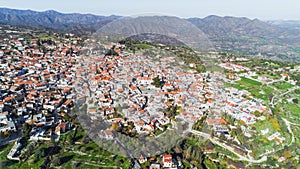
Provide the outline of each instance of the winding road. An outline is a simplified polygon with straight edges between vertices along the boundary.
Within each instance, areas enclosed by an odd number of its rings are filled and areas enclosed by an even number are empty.
[[[193,130],[190,131],[190,132],[196,135],[198,135],[210,140],[212,143],[220,146],[235,154],[235,155],[239,157],[238,161],[239,160],[246,161],[252,163],[259,163],[263,162],[267,160],[267,158],[268,157],[264,156],[260,159],[257,160],[251,159],[245,156],[241,155],[236,152],[235,152],[234,148],[229,146],[224,143],[222,143],[215,139],[210,136],[210,134],[204,133],[199,131]]]
[[[275,97],[281,97],[291,92],[300,88],[300,86],[295,86],[291,88],[287,91],[283,93],[276,96],[276,95],[272,97],[272,99],[270,103],[270,106],[271,104],[273,108],[274,106],[274,101]]]

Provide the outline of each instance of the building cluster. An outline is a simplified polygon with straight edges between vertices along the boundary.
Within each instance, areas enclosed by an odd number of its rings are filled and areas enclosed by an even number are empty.
[[[223,105],[218,88],[224,84],[220,81],[209,80],[213,77],[216,77],[214,73],[207,73],[197,74],[191,70],[183,70],[182,65],[172,66],[169,64],[175,62],[175,57],[150,56],[139,54],[131,54],[117,49],[125,47],[120,44],[113,44],[118,55],[96,55],[81,59],[82,66],[77,69],[78,73],[78,92],[78,97],[90,97],[87,101],[88,109],[91,119],[95,120],[101,117],[113,123],[118,123],[118,129],[126,128],[130,125],[129,130],[140,134],[144,133],[148,134],[157,130],[166,130],[165,126],[170,123],[172,118],[181,118],[192,123],[201,118],[205,112],[209,112],[212,105],[217,109],[217,107]],[[168,112],[172,107],[176,107],[175,111]],[[92,51],[95,53],[100,53],[100,51]],[[108,49],[112,46],[104,46]]]
[[[140,53],[136,54],[128,53],[122,50],[117,50],[126,46],[119,44],[113,44],[109,46],[105,46],[107,50],[114,46],[118,55],[95,55],[88,58],[81,58],[86,67],[81,67],[76,70],[79,72],[79,82],[84,82],[79,85],[80,92],[79,97],[89,97],[88,109],[91,119],[96,120],[101,117],[105,119],[112,124],[116,124],[114,128],[115,130],[132,132],[140,134],[149,134],[154,133],[158,130],[164,131],[173,118],[181,118],[190,123],[194,123],[203,117],[204,114],[208,116],[206,123],[218,134],[223,133],[230,138],[229,130],[222,116],[224,112],[237,121],[242,121],[247,125],[255,123],[258,117],[254,116],[256,111],[262,114],[270,114],[271,111],[259,100],[252,98],[250,93],[245,90],[240,90],[233,88],[223,88],[223,81],[233,80],[219,72],[209,72],[198,74],[189,69],[184,71],[180,64],[169,66],[177,59],[173,57],[147,56]],[[235,64],[229,63],[224,63],[223,67],[237,72],[244,71],[249,75],[249,68]],[[109,134],[108,130],[104,129],[101,135],[105,138],[113,138],[112,134]],[[172,116],[166,111],[173,106],[178,107]]]
[[[109,141],[115,138],[110,128],[120,131],[127,131],[126,134],[131,133],[156,135],[161,133],[172,126],[172,120],[179,118],[193,124],[206,115],[205,123],[209,126],[218,134],[222,133],[229,138],[230,134],[227,123],[222,117],[223,112],[238,121],[242,121],[247,125],[254,124],[259,117],[255,116],[255,112],[262,114],[271,114],[271,111],[258,100],[251,97],[249,91],[232,88],[223,88],[223,81],[228,82],[240,79],[239,75],[231,73],[227,77],[219,72],[196,73],[193,69],[196,65],[191,62],[189,70],[174,57],[150,56],[140,53],[134,54],[124,51],[125,45],[116,43],[95,49],[88,47],[78,47],[81,40],[70,35],[63,38],[49,38],[29,39],[21,38],[0,40],[0,139],[9,141],[22,136],[21,130],[25,123],[31,126],[29,134],[31,140],[42,140],[59,139],[60,134],[73,128],[69,120],[72,109],[76,101],[84,98],[88,114],[91,120],[105,119],[111,125],[107,128],[103,128],[98,134]],[[180,164],[169,155],[162,155],[162,164],[152,162],[150,168],[177,168]],[[246,72],[243,76],[251,77],[255,75],[249,68],[228,62],[218,65],[225,69],[236,72]],[[280,137],[280,133],[275,133],[267,139],[276,139],[279,144],[285,139]],[[257,80],[264,83],[274,82],[266,76],[259,76]],[[114,50],[113,54],[107,55],[100,52]],[[9,154],[12,159],[18,150],[16,149]],[[143,163],[150,159],[142,157],[138,160]],[[283,74],[281,80],[289,78],[287,74]],[[244,134],[249,136],[245,127],[242,127]],[[262,134],[269,133],[266,129]],[[86,55],[78,54],[84,51]],[[16,147],[21,146],[16,142]]]
[[[143,156],[141,156],[138,160],[140,164],[144,164],[145,162],[149,161],[150,163],[149,169],[157,169],[164,168],[173,169],[177,169],[181,167],[182,165],[181,161],[180,161],[172,156],[171,154],[164,154],[159,157],[157,157],[161,159],[161,163],[160,163],[154,158],[147,158]]]
[[[236,72],[249,71],[251,70],[247,67],[235,64],[230,62],[225,62],[227,63],[223,63],[219,64],[219,66],[227,70]]]
[[[58,38],[30,39],[19,38],[17,39],[6,39],[0,40],[0,79],[1,83],[0,90],[0,127],[1,135],[6,137],[9,141],[9,136],[17,135],[20,131],[26,122],[33,127],[29,132],[31,139],[43,139],[50,140],[53,135],[57,135],[71,128],[69,122],[64,118],[70,112],[73,105],[75,96],[72,91],[76,69],[74,66],[76,62],[77,51],[81,49],[77,45],[77,38],[61,38],[59,41]]]
[[[265,106],[259,101],[253,98],[253,99],[247,99],[248,96],[250,98],[250,94],[248,91],[244,90],[239,90],[235,88],[229,87],[231,88],[226,88],[227,93],[228,92],[225,109],[225,112],[237,120],[241,120],[245,122],[247,124],[252,124],[256,122],[256,118],[254,114],[254,112],[258,111],[259,113],[267,115],[267,114],[271,114],[271,110]]]

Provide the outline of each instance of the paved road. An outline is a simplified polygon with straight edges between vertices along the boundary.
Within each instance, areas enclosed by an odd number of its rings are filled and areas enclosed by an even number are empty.
[[[21,130],[17,130],[19,131],[16,133],[12,133],[9,137],[4,139],[0,139],[0,146],[8,144],[17,140],[21,138],[22,137],[22,133]]]
[[[243,156],[235,152],[234,148],[229,146],[224,143],[222,143],[211,137],[210,134],[205,133],[194,130],[189,131],[194,134],[199,135],[205,138],[210,140],[211,142],[220,146],[235,154],[235,155],[239,157],[239,160],[246,161],[253,163],[259,163],[263,162],[267,160],[267,158],[268,157],[264,156],[260,159],[258,160],[251,159],[245,156]]]
[[[124,145],[118,138],[115,138],[115,139],[120,146],[125,150],[128,157],[131,158],[132,161],[134,161],[134,168],[137,169],[142,169],[140,165],[139,166],[139,162],[136,160],[137,159],[133,157],[133,156]]]
[[[291,129],[290,124],[291,126],[291,121],[290,123],[287,119],[283,118],[282,118],[286,125],[288,129],[289,133],[293,134],[292,135],[292,139],[288,146],[290,146],[295,140],[294,134],[292,130]]]
[[[300,88],[299,86],[295,86],[291,88],[287,91],[281,94],[276,96],[276,94],[273,98],[272,96],[272,99],[270,104],[274,107],[274,99],[275,97],[279,97],[279,98],[295,90]]]

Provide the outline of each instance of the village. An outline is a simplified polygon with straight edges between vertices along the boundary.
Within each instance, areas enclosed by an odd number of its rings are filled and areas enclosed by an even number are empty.
[[[137,54],[131,54],[121,52],[120,48],[124,48],[124,45],[118,44],[111,44],[107,49],[114,47],[118,53],[116,56],[99,56],[91,57],[89,62],[83,59],[83,63],[90,63],[87,69],[81,67],[76,70],[81,73],[85,71],[92,75],[88,76],[89,86],[85,86],[87,90],[81,90],[82,95],[91,94],[86,91],[94,91],[87,101],[92,106],[88,109],[91,119],[96,119],[100,116],[105,118],[114,123],[119,123],[120,127],[127,127],[132,124],[130,130],[139,134],[144,133],[150,134],[157,129],[164,130],[166,125],[177,118],[182,118],[191,123],[194,123],[206,114],[210,117],[207,121],[218,121],[225,112],[238,120],[242,120],[247,124],[253,124],[257,120],[253,112],[258,111],[266,115],[271,114],[270,110],[260,101],[254,98],[250,99],[244,99],[251,94],[245,90],[238,90],[231,87],[227,88],[223,88],[223,81],[237,80],[237,78],[228,77],[220,72],[209,72],[198,74],[191,69],[184,71],[180,66],[172,67],[168,66],[169,63],[175,62],[175,58],[171,57],[162,58],[155,56],[159,60],[154,61],[148,56],[144,56]],[[165,111],[171,106],[178,107],[172,116]],[[228,133],[228,129],[221,127],[213,127],[221,129],[215,131]],[[155,77],[158,81],[158,86],[155,86]],[[241,69],[248,70],[249,68],[240,66]],[[191,68],[196,64],[190,64]],[[215,81],[211,79],[218,77]],[[78,82],[85,81],[80,79]]]
[[[15,145],[6,158],[13,160],[20,160],[20,155],[27,151],[23,147],[27,142],[46,141],[52,141],[59,142],[61,135],[76,128],[69,118],[75,113],[73,107],[81,98],[85,98],[85,102],[90,120],[95,121],[99,119],[105,119],[109,125],[97,133],[100,137],[110,140],[115,140],[112,130],[134,137],[141,135],[156,137],[163,134],[167,130],[174,130],[176,119],[182,119],[191,124],[185,131],[193,133],[202,132],[195,129],[193,125],[202,120],[211,130],[213,134],[207,133],[213,139],[224,135],[228,140],[235,140],[240,147],[237,137],[230,132],[236,127],[237,122],[241,123],[243,135],[251,139],[256,131],[251,126],[256,125],[258,121],[265,121],[272,113],[270,107],[275,105],[274,96],[270,98],[270,104],[266,104],[269,98],[257,98],[253,92],[235,86],[237,82],[249,79],[257,83],[268,84],[283,82],[290,84],[293,91],[297,89],[296,82],[286,74],[282,74],[280,78],[275,80],[264,75],[259,76],[248,67],[227,62],[218,65],[226,71],[208,71],[199,73],[194,70],[196,64],[185,65],[174,56],[146,56],[142,52],[132,53],[125,50],[126,46],[120,43],[104,44],[105,54],[100,54],[99,50],[92,51],[88,56],[81,54],[81,51],[89,51],[91,48],[78,45],[83,40],[71,34],[65,34],[63,39],[60,35],[55,39],[26,39],[21,37],[13,39],[4,39],[0,41],[0,63],[1,85],[0,108],[0,128],[1,134],[0,143],[5,144],[15,141]],[[275,131],[267,127],[260,130],[261,135],[265,135],[270,142],[274,140],[279,144],[286,144],[288,138],[282,135],[280,131]],[[172,154],[163,154],[162,159],[162,166],[155,161],[151,162],[150,168],[176,168],[182,165],[172,158]],[[139,161],[140,165],[151,160],[151,158],[141,157]],[[229,124],[229,119],[234,119],[235,123]],[[268,95],[261,91],[260,95]]]
[[[39,39],[30,39],[19,38],[15,40],[7,39],[1,40],[0,48],[1,64],[1,100],[0,105],[1,115],[1,144],[15,140],[20,140],[22,136],[22,129],[25,123],[31,126],[28,132],[29,140],[50,140],[52,139],[59,140],[60,133],[72,129],[70,122],[65,119],[65,114],[70,113],[74,102],[74,93],[72,93],[72,85],[75,81],[74,76],[75,71],[74,67],[75,61],[75,55],[79,48],[75,47],[76,41],[70,42],[70,40],[42,41]],[[19,150],[22,145],[17,141],[15,151],[9,154],[8,158],[15,159],[14,156],[21,155]]]

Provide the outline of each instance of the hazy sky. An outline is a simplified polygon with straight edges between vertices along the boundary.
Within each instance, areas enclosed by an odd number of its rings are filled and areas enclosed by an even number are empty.
[[[40,11],[49,10],[55,10],[66,13],[74,12],[81,13],[90,13],[100,15],[130,15],[148,13],[157,13],[173,15],[181,17],[204,17],[209,15],[230,16],[243,16],[251,18],[258,18],[264,20],[284,19],[287,20],[300,20],[300,0],[105,0],[107,1],[99,0],[0,0],[0,6],[4,7],[22,9],[28,9]]]

